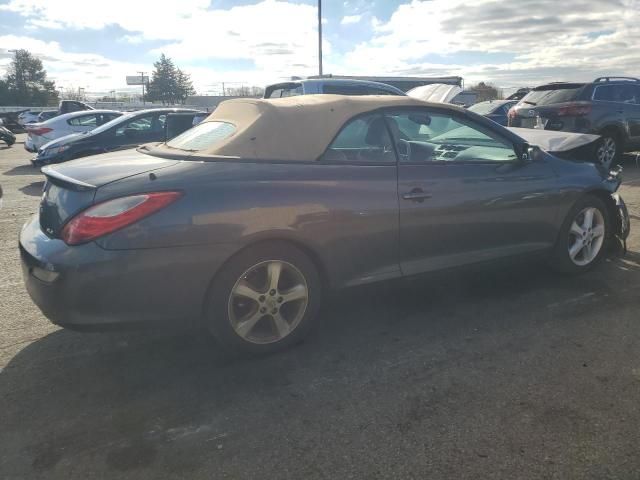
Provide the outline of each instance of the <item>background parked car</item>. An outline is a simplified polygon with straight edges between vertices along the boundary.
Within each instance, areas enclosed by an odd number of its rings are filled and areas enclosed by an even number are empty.
[[[362,95],[406,95],[400,89],[383,83],[370,81],[351,79],[342,79],[321,78],[317,79],[307,79],[281,83],[270,85],[265,88],[264,98],[277,98],[301,95],[316,94]]]
[[[489,100],[491,101],[480,102],[469,107],[469,110],[484,116],[503,126],[507,126],[508,122],[508,113],[511,108],[519,102],[516,100]]]
[[[24,126],[29,123],[34,123],[38,121],[38,117],[42,111],[36,111],[26,110],[18,114],[18,121],[20,125]]]
[[[407,95],[427,102],[436,103],[448,103],[465,106],[474,104],[477,100],[477,93],[470,91],[464,91],[459,85],[436,83],[416,87],[408,91]]]
[[[41,112],[38,116],[38,122],[43,122],[51,119],[60,114],[58,110],[46,110]]]
[[[87,104],[83,102],[74,100],[62,100],[59,105],[58,110],[58,114],[62,115],[63,114],[79,111],[91,110],[95,109]]]
[[[49,120],[25,125],[26,132],[28,134],[23,147],[28,151],[36,153],[41,146],[58,138],[75,133],[80,133],[89,131],[110,121],[122,115],[122,112],[110,110],[91,110],[87,111],[80,111],[56,116]]]
[[[2,141],[6,143],[8,147],[10,147],[15,143],[16,139],[16,138],[13,132],[6,128],[3,124],[4,123],[2,119],[0,119],[0,141]]]
[[[33,166],[40,166],[52,163],[59,163],[73,159],[105,152],[136,147],[144,143],[165,141],[165,123],[167,114],[181,112],[197,114],[196,110],[173,108],[159,108],[139,111],[125,114],[88,132],[71,134],[45,144],[38,150],[38,155],[32,161]],[[186,128],[181,131],[191,128],[191,122],[187,122]],[[85,114],[89,112],[81,112]]]
[[[596,153],[596,161],[607,168],[620,159],[621,154],[640,147],[640,80],[628,77],[601,77],[589,83],[553,83],[536,87],[523,98],[509,113],[509,126],[571,132],[592,133],[601,135],[602,139]]]

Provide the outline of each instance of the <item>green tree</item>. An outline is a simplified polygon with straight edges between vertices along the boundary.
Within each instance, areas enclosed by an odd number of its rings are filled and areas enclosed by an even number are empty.
[[[500,93],[497,88],[492,85],[484,82],[480,82],[476,85],[472,86],[469,90],[475,92],[477,95],[477,101],[480,102],[484,101],[493,100],[500,98]]]
[[[147,88],[147,99],[151,101],[160,101],[164,104],[168,104],[175,103],[178,87],[177,70],[171,59],[162,54],[160,59],[154,63],[154,70],[150,81]]]
[[[193,86],[190,76],[178,68],[177,71],[177,77],[178,95],[180,103],[184,104],[189,96],[194,95],[196,92]]]
[[[159,101],[165,104],[169,104],[184,103],[188,96],[195,94],[195,90],[189,75],[176,67],[172,60],[161,53],[160,59],[154,63],[154,70],[150,81],[147,87],[146,99],[150,101]]]
[[[6,99],[0,100],[7,104],[31,106],[56,105],[58,101],[58,93],[55,88],[55,82],[47,80],[45,71],[41,60],[34,56],[27,50],[22,49],[14,51],[14,57],[8,68],[7,74],[5,79],[7,94]]]

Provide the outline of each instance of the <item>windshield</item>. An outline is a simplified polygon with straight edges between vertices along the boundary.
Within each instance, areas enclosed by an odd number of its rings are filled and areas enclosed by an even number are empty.
[[[471,106],[467,109],[481,115],[491,114],[499,105],[493,102],[486,101],[488,102],[482,102]]]
[[[186,131],[166,143],[167,147],[188,151],[201,151],[210,148],[219,142],[232,135],[236,131],[236,127],[231,123],[215,121],[209,121],[201,123]]]
[[[539,105],[544,105],[567,102],[575,99],[584,86],[584,84],[568,84],[559,86],[557,85],[540,87],[528,93],[520,102],[534,106]]]

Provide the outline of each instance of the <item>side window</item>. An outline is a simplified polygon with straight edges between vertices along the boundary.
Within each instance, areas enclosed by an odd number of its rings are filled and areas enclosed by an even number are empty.
[[[116,137],[129,136],[138,136],[138,135],[150,132],[152,129],[152,125],[153,117],[151,114],[146,116],[137,118],[124,123],[124,124],[117,128],[115,133]]]
[[[395,95],[395,93],[390,91],[386,90],[380,88],[370,87],[367,92],[368,95]]]
[[[637,88],[635,85],[627,84],[625,85],[620,85],[616,86],[616,93],[615,97],[617,102],[622,103],[637,104],[638,102]]]
[[[343,127],[322,157],[323,161],[354,163],[395,163],[396,160],[391,141],[384,119],[380,114],[361,116],[351,120]]]
[[[639,103],[638,96],[638,87],[630,84],[621,84],[617,85],[609,85],[597,86],[594,93],[593,100],[604,101],[619,103]]]
[[[157,117],[156,122],[153,129],[155,131],[160,131],[164,130],[165,125],[166,121],[166,114],[162,114]]]
[[[446,113],[430,112],[422,110],[415,110],[386,115],[398,152],[400,161],[411,163],[442,162],[507,162],[517,160],[513,145],[490,130],[467,119],[452,116]]]
[[[356,85],[343,85],[325,84],[323,87],[323,93],[329,94],[350,95],[366,95],[370,94],[368,87],[363,87]]]
[[[89,127],[93,128],[97,126],[97,121],[95,113],[90,115],[86,115],[77,117],[67,120],[67,122],[70,126],[85,127]]]
[[[613,101],[614,95],[613,86],[597,86],[594,91],[593,100],[602,101]]]
[[[102,115],[103,119],[102,122],[105,123],[106,123],[114,119],[119,117],[121,115],[108,113]]]

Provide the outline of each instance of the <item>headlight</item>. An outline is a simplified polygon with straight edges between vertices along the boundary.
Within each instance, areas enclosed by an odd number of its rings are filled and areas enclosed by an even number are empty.
[[[45,157],[54,155],[59,154],[67,150],[72,146],[70,145],[61,145],[63,146],[53,147],[48,148],[40,151],[39,156],[41,156]]]

